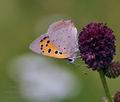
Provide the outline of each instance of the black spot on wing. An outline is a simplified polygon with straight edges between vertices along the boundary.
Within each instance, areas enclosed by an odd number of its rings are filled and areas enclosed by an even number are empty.
[[[48,43],[50,43],[49,39],[47,42]]]
[[[44,45],[41,45],[41,49],[43,46]]]
[[[40,40],[41,43],[43,40]]]
[[[48,49],[48,53],[52,52],[51,51],[51,49]]]
[[[44,40],[49,37],[44,37],[43,40]]]
[[[58,54],[58,51],[55,51],[55,54]]]
[[[47,38],[50,38],[47,36],[42,39],[39,41],[41,42]]]
[[[41,45],[41,51],[43,49],[43,45]]]
[[[62,54],[62,52],[59,52],[59,54]]]
[[[46,44],[46,48],[48,45],[49,44]]]

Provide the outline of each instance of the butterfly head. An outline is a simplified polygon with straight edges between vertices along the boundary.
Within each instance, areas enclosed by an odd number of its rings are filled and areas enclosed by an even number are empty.
[[[75,62],[75,58],[68,58],[68,60],[70,63],[74,63]]]

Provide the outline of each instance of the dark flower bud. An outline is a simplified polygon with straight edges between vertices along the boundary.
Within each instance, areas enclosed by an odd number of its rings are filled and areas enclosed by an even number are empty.
[[[114,97],[114,102],[120,102],[120,91],[117,91]]]
[[[81,57],[85,62],[88,66],[88,67],[94,69],[92,70],[97,70],[101,69],[103,70],[107,68],[108,68],[108,67],[112,61],[113,59],[114,53],[115,55],[115,36],[113,35],[113,31],[104,24],[102,23],[92,23],[88,24],[86,27],[85,26],[82,30],[79,35],[78,40],[79,48]]]
[[[120,62],[116,61],[118,62],[113,61],[115,62],[112,62],[110,66],[109,65],[108,70],[107,68],[104,72],[107,77],[111,78],[115,78],[119,76],[120,74]]]

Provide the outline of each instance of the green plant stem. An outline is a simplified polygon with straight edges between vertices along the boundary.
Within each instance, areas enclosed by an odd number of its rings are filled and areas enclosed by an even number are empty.
[[[103,85],[106,96],[107,96],[108,102],[113,102],[112,99],[111,95],[110,94],[110,93],[106,80],[105,76],[102,70],[100,70],[99,73],[101,80],[101,81]]]

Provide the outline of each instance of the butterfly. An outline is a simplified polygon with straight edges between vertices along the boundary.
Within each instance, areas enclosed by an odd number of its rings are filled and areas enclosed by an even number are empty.
[[[74,23],[70,20],[62,20],[55,22],[50,25],[48,29],[47,33],[44,34],[39,37],[30,44],[30,48],[33,52],[47,56],[55,58],[64,59],[68,59],[72,64],[74,61],[76,57],[77,59],[77,52],[79,51],[78,48],[78,42],[77,38],[78,38],[77,34],[77,30],[75,26],[74,27]]]

